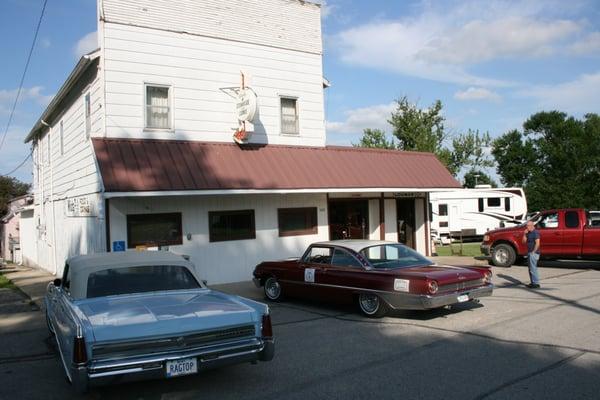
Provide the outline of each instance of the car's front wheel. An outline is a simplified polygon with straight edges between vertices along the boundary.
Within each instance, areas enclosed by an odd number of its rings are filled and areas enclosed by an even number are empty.
[[[500,267],[509,267],[515,263],[516,257],[516,253],[514,249],[511,245],[501,243],[493,247],[492,252],[492,261],[495,266]]]
[[[275,301],[279,301],[282,297],[282,289],[280,284],[275,277],[269,277],[264,284],[264,292],[265,296],[268,300]]]
[[[376,295],[371,293],[360,293],[358,296],[358,304],[361,311],[365,316],[372,318],[381,318],[388,312],[389,308],[387,304]]]

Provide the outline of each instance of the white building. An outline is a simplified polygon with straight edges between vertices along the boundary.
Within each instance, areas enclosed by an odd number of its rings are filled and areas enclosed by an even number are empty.
[[[36,245],[23,254],[24,261],[60,274],[65,259],[72,254],[162,246],[176,253],[189,255],[210,283],[248,280],[254,265],[263,260],[298,255],[312,242],[345,236],[403,241],[420,251],[429,254],[428,209],[427,193],[433,189],[461,187],[432,154],[326,146],[324,118],[320,5],[300,0],[228,0],[195,2],[187,0],[98,0],[98,49],[82,58],[27,137],[34,149],[34,211],[32,215]]]

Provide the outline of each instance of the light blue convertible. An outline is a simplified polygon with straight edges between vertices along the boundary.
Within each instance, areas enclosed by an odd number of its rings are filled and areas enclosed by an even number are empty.
[[[173,253],[144,251],[96,254],[69,258],[62,277],[49,284],[45,300],[48,326],[56,338],[60,355],[67,377],[78,391],[85,391],[89,386],[130,380],[172,377],[197,373],[203,369],[244,362],[270,361],[275,353],[269,308],[261,303],[208,289],[198,277],[192,263]]]

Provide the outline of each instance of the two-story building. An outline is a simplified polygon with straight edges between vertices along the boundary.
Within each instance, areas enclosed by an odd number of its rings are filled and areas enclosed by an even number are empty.
[[[300,0],[228,0],[192,2],[181,0],[98,0],[98,49],[83,56],[25,140],[33,144],[34,168],[34,223],[37,242],[35,254],[26,254],[27,261],[59,274],[66,258],[74,254],[159,247],[190,256],[204,278],[212,284],[250,279],[253,266],[262,260],[300,255],[309,243],[342,237],[384,239],[404,242],[422,252],[429,254],[428,191],[461,187],[432,154],[327,146],[323,96],[327,81],[323,79],[320,5]]]

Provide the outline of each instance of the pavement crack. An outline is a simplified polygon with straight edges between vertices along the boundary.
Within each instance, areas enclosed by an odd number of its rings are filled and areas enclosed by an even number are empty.
[[[490,396],[503,390],[508,387],[536,376],[557,368],[564,364],[572,361],[580,357],[586,353],[585,351],[581,351],[572,355],[562,359],[552,364],[516,378],[506,382],[478,396],[473,399],[476,400],[482,400]]]

